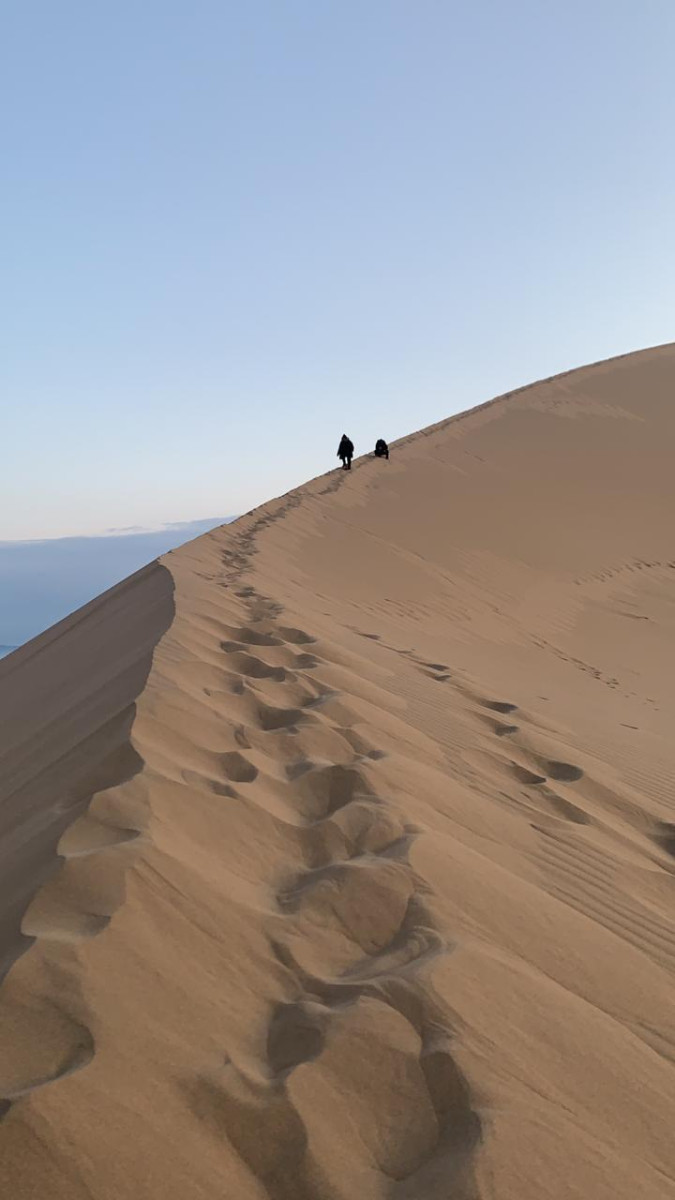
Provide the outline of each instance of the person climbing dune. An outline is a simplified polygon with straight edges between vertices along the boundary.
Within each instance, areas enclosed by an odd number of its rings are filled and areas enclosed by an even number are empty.
[[[347,470],[351,469],[351,464],[354,453],[354,445],[347,435],[343,434],[338,447],[337,456],[341,459],[342,463],[343,469]]]
[[[379,438],[376,443],[374,453],[377,458],[384,457],[388,460],[389,458],[389,451],[388,444],[381,438]]]

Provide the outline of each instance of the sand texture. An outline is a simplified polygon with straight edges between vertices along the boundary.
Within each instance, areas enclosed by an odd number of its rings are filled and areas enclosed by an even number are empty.
[[[359,459],[166,556],[0,664],[0,932],[4,969],[0,1005],[0,1196],[20,1200],[665,1200],[675,1198],[675,742],[675,347],[666,346],[595,365],[533,385],[394,444],[389,462]]]

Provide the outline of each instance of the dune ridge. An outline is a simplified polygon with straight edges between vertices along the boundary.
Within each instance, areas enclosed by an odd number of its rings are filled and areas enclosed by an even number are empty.
[[[255,1200],[382,1200],[674,1196],[675,1027],[671,996],[675,965],[672,698],[668,655],[674,624],[675,556],[672,544],[675,347],[665,346],[565,373],[403,439],[387,463],[359,459],[350,473],[332,472],[165,557],[1,664],[2,756],[3,948],[6,974],[0,993],[0,1181],[13,1197],[232,1196]]]

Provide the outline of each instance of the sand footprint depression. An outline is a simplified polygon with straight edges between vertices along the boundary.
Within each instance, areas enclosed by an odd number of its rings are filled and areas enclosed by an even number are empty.
[[[448,951],[420,896],[407,854],[416,834],[408,832],[377,784],[377,765],[385,753],[360,735],[347,702],[333,689],[322,690],[322,643],[303,631],[278,624],[257,601],[258,618],[241,627],[261,653],[283,653],[284,644],[313,644],[314,697],[301,707],[283,704],[283,688],[297,686],[299,672],[273,679],[279,686],[274,705],[258,704],[254,729],[243,722],[243,733],[271,762],[269,773],[246,780],[254,792],[277,773],[273,759],[285,764],[285,803],[301,841],[307,866],[290,878],[284,878],[277,893],[278,913],[269,920],[270,937],[288,978],[289,999],[271,1012],[257,1077],[233,1064],[189,1085],[190,1094],[202,1103],[274,1200],[321,1196],[346,1197],[375,1171],[391,1179],[396,1194],[434,1158],[445,1155],[465,1181],[470,1196],[470,1151],[479,1129],[465,1083],[452,1058],[452,1033],[437,1001],[432,1002],[422,981],[426,962]],[[366,1078],[379,1079],[371,1094],[351,1102],[362,1111],[360,1143],[366,1142],[370,1167],[360,1166],[344,1185],[324,1179],[307,1131],[314,1104],[328,1102],[346,1144],[352,1140],[353,1114],[343,1109],[341,1095],[363,1091],[363,1060],[373,1059]],[[268,662],[258,657],[254,670],[238,644],[224,644],[228,670],[242,670],[252,687],[270,678]],[[342,762],[315,760],[305,751],[320,727],[325,747],[337,738]],[[230,752],[228,778],[247,773],[242,758]],[[290,763],[278,737],[292,738],[298,757]],[[272,1142],[262,1160],[257,1144],[267,1129]],[[396,1093],[408,1090],[405,1120]],[[306,728],[303,719],[311,715],[314,724]]]

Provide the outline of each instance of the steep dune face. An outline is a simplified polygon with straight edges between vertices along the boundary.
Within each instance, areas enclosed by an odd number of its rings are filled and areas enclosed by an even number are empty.
[[[41,883],[54,871],[56,846],[61,835],[87,807],[98,790],[129,778],[143,765],[128,741],[134,714],[134,700],[144,687],[151,664],[152,649],[171,622],[173,614],[173,581],[167,569],[155,564],[124,582],[15,654],[0,667],[0,959],[2,976],[23,946],[20,927],[26,905]]]
[[[36,940],[14,963],[0,991],[0,1179],[8,1195],[85,1198],[233,1196],[245,1200],[460,1200],[675,1195],[672,975],[675,969],[672,650],[675,621],[674,507],[675,347],[664,347],[556,377],[404,440],[386,463],[364,458],[186,546],[0,669],[9,740],[3,739],[3,846],[15,880],[5,898],[8,962],[22,947],[15,929]]]

